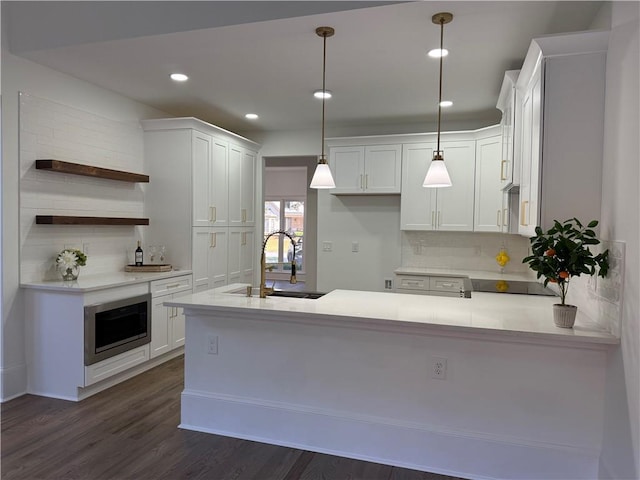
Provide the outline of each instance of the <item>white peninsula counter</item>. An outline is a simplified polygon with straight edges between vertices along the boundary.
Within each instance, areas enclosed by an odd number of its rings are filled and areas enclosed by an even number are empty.
[[[595,327],[587,317],[579,315],[574,329],[559,329],[552,322],[552,297],[474,293],[472,299],[338,290],[316,299],[246,297],[244,285],[233,285],[164,303],[184,309],[187,320],[185,351],[185,388],[182,395],[182,428],[237,437],[468,478],[597,478],[601,441],[607,352],[620,341]]]

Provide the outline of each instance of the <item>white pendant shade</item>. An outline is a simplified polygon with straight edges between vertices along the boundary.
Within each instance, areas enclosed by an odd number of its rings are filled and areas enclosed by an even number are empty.
[[[434,188],[448,187],[453,186],[445,164],[444,160],[434,159],[430,165],[423,183],[423,187]]]
[[[321,189],[326,189],[335,188],[335,183],[328,164],[326,163],[319,163],[317,166],[310,185],[310,188]]]

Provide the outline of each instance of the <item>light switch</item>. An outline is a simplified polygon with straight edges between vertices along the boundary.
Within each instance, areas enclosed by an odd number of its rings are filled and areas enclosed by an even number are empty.
[[[359,243],[357,241],[353,241],[352,244],[352,252],[354,252],[354,253],[359,251]]]

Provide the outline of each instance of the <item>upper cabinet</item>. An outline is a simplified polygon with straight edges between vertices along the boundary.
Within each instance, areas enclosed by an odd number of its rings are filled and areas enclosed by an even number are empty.
[[[502,140],[501,153],[501,159],[499,175],[501,189],[519,185],[520,175],[519,152],[516,152],[515,139],[515,127],[517,123],[518,114],[516,98],[516,84],[519,73],[519,70],[512,70],[505,73],[498,101],[496,107],[502,112],[501,123],[501,136]]]
[[[256,152],[244,147],[236,145],[230,145],[229,154],[229,224],[233,226],[254,226],[255,222],[255,172],[257,156]]]
[[[330,164],[336,185],[336,188],[329,190],[333,194],[399,194],[401,190],[401,156],[402,148],[401,144],[351,145],[340,145],[332,144],[329,150]]]
[[[604,121],[604,99],[608,32],[586,32],[536,39],[532,41],[516,84],[516,100],[521,120],[516,127],[516,145],[520,153],[521,168],[520,177],[519,233],[527,236],[534,235],[536,225],[546,229],[556,220],[563,221],[574,216],[586,222],[600,217]]]
[[[443,141],[440,146],[444,152],[445,163],[449,172],[453,186],[445,188],[426,188],[422,185],[436,148],[436,142],[404,144],[403,149],[401,211],[401,230],[410,230],[473,231],[474,205],[475,151],[475,141],[471,140]]]
[[[481,138],[476,141],[475,199],[474,204],[474,231],[481,232],[503,232],[503,224],[508,220],[504,218],[508,214],[503,207],[502,176],[505,164],[503,152],[503,135],[496,135],[489,137]]]

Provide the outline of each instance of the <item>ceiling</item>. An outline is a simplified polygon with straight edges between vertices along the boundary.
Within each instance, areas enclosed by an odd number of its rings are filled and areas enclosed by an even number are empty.
[[[431,22],[431,15],[444,10],[454,14],[453,22],[444,27],[444,44],[451,54],[444,59],[444,98],[454,101],[454,106],[443,111],[443,130],[448,122],[481,126],[499,122],[499,113],[495,107],[504,71],[519,68],[533,36],[589,29],[603,2],[558,1],[378,2],[62,2],[3,2],[3,21],[12,53],[117,92],[176,116],[193,116],[234,131],[269,131],[319,127],[322,103],[311,95],[322,83],[322,39],[315,34],[315,28],[324,24],[336,28],[335,36],[327,39],[327,87],[335,96],[325,104],[328,127],[408,124],[424,124],[433,129],[437,110],[438,61],[425,56],[426,51],[439,45],[439,27]],[[176,70],[187,74],[191,79],[179,85],[168,78]],[[258,113],[260,119],[251,123],[243,117],[248,112]]]

